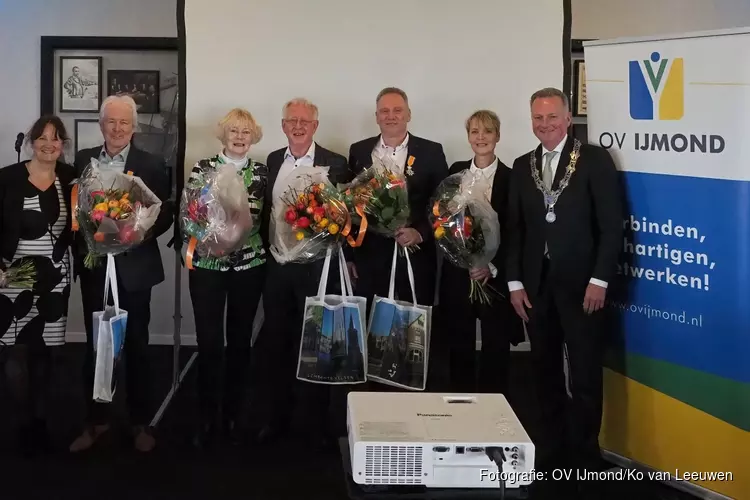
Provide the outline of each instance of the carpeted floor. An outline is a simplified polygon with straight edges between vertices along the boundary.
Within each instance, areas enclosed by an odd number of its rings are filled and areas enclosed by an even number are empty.
[[[79,384],[84,345],[68,344],[56,357],[51,393],[49,425],[57,450],[48,456],[31,460],[18,458],[10,453],[12,416],[5,387],[0,388],[0,500],[112,499],[158,500],[177,499],[193,500],[256,499],[336,500],[349,498],[341,460],[338,454],[295,450],[289,442],[270,449],[225,446],[210,452],[193,451],[188,444],[195,404],[195,366],[189,373],[157,427],[158,448],[146,456],[132,451],[126,432],[111,432],[95,449],[80,456],[71,456],[66,449],[77,432],[83,415],[83,402]],[[512,391],[508,396],[517,414],[532,435],[534,409],[529,395],[527,353],[512,353]],[[607,484],[607,499],[680,500],[694,498],[659,483],[625,481]],[[171,346],[152,346],[154,388],[156,393],[155,412],[170,389],[173,357]],[[180,369],[185,365],[193,352],[193,348],[184,348],[180,354]],[[122,412],[122,401],[115,401],[115,406]]]

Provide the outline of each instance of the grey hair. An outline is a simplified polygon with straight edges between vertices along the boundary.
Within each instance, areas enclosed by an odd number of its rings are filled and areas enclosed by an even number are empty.
[[[136,103],[133,98],[127,95],[113,95],[107,97],[103,102],[100,108],[99,119],[100,123],[104,121],[105,117],[106,107],[110,104],[114,102],[120,102],[126,104],[131,107],[133,115],[133,125],[135,128],[138,124],[138,118],[137,107]]]
[[[533,93],[530,99],[530,105],[533,105],[534,101],[541,98],[560,98],[564,105],[566,110],[570,110],[569,100],[568,96],[563,92],[556,88],[551,87],[547,87],[539,90]]]
[[[286,118],[288,110],[291,106],[300,105],[304,106],[312,112],[314,120],[318,120],[318,107],[310,101],[304,98],[298,97],[291,100],[284,104],[282,111],[282,118]]]
[[[396,94],[402,97],[408,107],[408,97],[405,91],[399,88],[395,87],[386,87],[379,92],[376,98],[376,105],[383,96],[390,94]]]

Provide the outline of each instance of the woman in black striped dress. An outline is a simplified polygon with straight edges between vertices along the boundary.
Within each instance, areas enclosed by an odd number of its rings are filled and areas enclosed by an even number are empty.
[[[68,136],[61,120],[53,115],[38,119],[27,135],[27,143],[32,151],[31,159],[0,169],[0,364],[18,408],[19,424],[19,445],[24,452],[36,452],[49,445],[45,416],[45,404],[52,359],[56,350],[65,343],[66,324],[71,275],[69,252],[70,238],[70,184],[74,177],[74,168],[60,161]],[[14,267],[32,264],[35,271],[33,284],[20,285],[7,278]]]

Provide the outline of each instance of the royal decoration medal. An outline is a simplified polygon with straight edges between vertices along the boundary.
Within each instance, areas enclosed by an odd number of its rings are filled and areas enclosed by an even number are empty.
[[[411,177],[414,173],[412,167],[412,166],[415,160],[415,157],[410,155],[408,158],[407,163],[406,174]]]
[[[580,151],[581,141],[574,139],[573,151],[570,154],[570,161],[566,169],[565,175],[558,185],[558,189],[554,190],[547,188],[540,177],[536,165],[536,156],[533,150],[530,154],[530,164],[532,177],[538,190],[543,194],[545,204],[547,211],[545,218],[546,222],[553,223],[557,220],[557,216],[554,210],[554,208],[561,194],[569,184],[571,178],[575,171],[577,161],[580,155]]]

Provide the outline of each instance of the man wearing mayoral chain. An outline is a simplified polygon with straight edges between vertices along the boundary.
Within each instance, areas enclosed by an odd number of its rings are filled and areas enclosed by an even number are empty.
[[[608,284],[616,273],[618,256],[622,240],[622,208],[617,170],[609,153],[601,147],[585,144],[567,135],[571,120],[568,97],[558,89],[546,88],[534,93],[530,100],[533,131],[541,144],[534,150],[516,159],[513,166],[509,194],[506,274],[513,306],[519,316],[527,322],[544,435],[539,437],[538,463],[541,469],[569,468],[596,469],[600,463],[598,439],[602,415],[602,390],[603,310]],[[567,395],[563,366],[566,349],[571,397]]]

